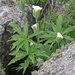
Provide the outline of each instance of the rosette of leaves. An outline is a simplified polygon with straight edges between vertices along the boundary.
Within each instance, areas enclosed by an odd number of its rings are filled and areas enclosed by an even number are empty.
[[[33,37],[37,35],[37,34],[34,33],[28,36],[27,33],[28,35],[28,26],[27,22],[24,26],[24,31],[22,32],[20,28],[17,24],[13,23],[10,23],[10,24],[13,28],[18,34],[16,34],[12,35],[10,40],[8,40],[8,42],[10,41],[14,41],[12,44],[12,48],[11,49],[12,51],[8,54],[14,56],[14,58],[7,64],[10,65],[16,62],[17,61],[18,61],[26,57],[26,60],[23,60],[25,61],[20,64],[18,65],[20,65],[17,69],[18,71],[22,69],[23,69],[23,74],[24,74],[27,68],[31,61],[33,65],[34,63],[35,65],[36,58],[35,60],[36,56],[43,56],[48,57],[48,55],[44,52],[46,51],[44,51],[39,48],[43,45],[39,43],[40,44],[38,44],[32,40],[30,39]],[[33,44],[31,47],[29,44],[29,42],[32,42]],[[43,32],[39,32],[39,34],[41,33]]]
[[[50,44],[50,48],[53,48],[52,51],[53,49],[54,51],[54,47],[58,46],[55,44],[57,44],[56,39],[57,33],[60,32],[62,34],[63,38],[60,42],[60,46],[65,45],[67,43],[69,42],[67,41],[74,41],[75,39],[74,38],[69,36],[70,33],[71,35],[70,31],[71,32],[75,30],[75,26],[71,26],[71,25],[67,27],[68,26],[64,27],[63,24],[65,24],[63,20],[63,16],[61,15],[59,15],[56,21],[56,24],[53,23],[53,22],[49,24],[52,26],[52,30],[45,30],[45,31],[41,36],[40,34],[40,38],[44,39],[42,41],[46,40],[46,43],[45,41],[44,46],[48,44]],[[65,20],[65,22],[66,22],[66,21]]]

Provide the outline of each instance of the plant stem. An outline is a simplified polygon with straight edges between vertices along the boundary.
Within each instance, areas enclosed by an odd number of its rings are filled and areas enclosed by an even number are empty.
[[[39,42],[39,27],[38,23],[37,18],[36,18],[37,30],[38,35],[36,36],[37,42],[38,44]]]
[[[59,43],[61,42],[58,42],[58,48],[60,48],[60,47]]]
[[[35,69],[29,66],[28,66],[30,69],[35,70]]]

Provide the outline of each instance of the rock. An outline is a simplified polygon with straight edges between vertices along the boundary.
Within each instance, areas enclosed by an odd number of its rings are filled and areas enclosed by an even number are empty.
[[[1,68],[1,64],[2,66],[1,62],[1,58],[0,60],[0,75],[5,75],[4,69],[3,71]]]
[[[2,70],[0,70],[0,75],[5,75],[5,72]]]
[[[30,10],[31,11],[29,8],[30,7],[26,5],[26,8],[24,10],[20,10],[18,6],[12,7],[4,6],[0,7],[0,12],[1,10],[0,15],[0,26],[3,26],[5,30],[6,27],[6,31],[8,31],[10,33],[14,33],[14,32],[11,27],[10,28],[9,22],[12,22],[18,24],[21,28],[22,30],[25,24],[25,23],[29,23],[28,24],[30,32],[29,34],[33,33],[32,32],[31,25],[33,24],[33,20],[31,14]],[[29,16],[30,19],[28,19],[28,14]],[[32,23],[29,24],[30,21]],[[29,12],[30,12],[30,13],[29,14]],[[0,34],[1,34],[1,33],[0,32]]]
[[[67,13],[68,11],[66,7],[68,5],[68,1],[65,5],[63,2],[61,4],[60,0],[54,0],[55,4],[54,5],[53,12],[55,12],[57,14],[63,13]],[[69,1],[73,2],[71,1],[75,2],[75,0],[69,0]],[[75,6],[75,3],[72,5]],[[74,10],[75,8],[75,7],[73,8]]]
[[[43,64],[38,71],[36,75],[75,75],[75,41],[71,43],[67,45],[68,46],[64,49],[63,47],[64,50],[62,52],[58,53],[58,55],[49,59],[49,60],[43,63]],[[61,49],[60,48],[60,50],[61,50]]]

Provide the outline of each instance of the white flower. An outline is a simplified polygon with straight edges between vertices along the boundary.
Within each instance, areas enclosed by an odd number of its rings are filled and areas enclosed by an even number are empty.
[[[57,38],[62,38],[63,40],[63,38],[62,34],[58,32],[57,34]]]
[[[35,11],[39,10],[43,10],[42,9],[40,6],[36,6],[32,5],[32,7]]]
[[[33,24],[35,25],[31,26],[32,30],[34,28],[37,28],[37,24]]]
[[[31,42],[30,45],[31,46],[34,44]]]

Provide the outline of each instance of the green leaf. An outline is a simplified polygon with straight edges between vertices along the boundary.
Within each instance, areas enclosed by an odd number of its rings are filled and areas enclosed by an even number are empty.
[[[28,39],[28,41],[33,43],[33,44],[37,45],[37,43],[30,39]]]
[[[46,51],[41,50],[37,50],[34,52],[33,53],[38,56],[42,56],[49,57],[45,52]]]
[[[13,39],[19,40],[24,38],[21,37],[23,36],[17,35],[19,34],[15,34],[10,37]]]
[[[63,40],[60,42],[60,46],[62,47],[65,43]]]
[[[26,2],[22,1],[22,9],[26,8],[25,7],[25,3]]]
[[[24,45],[25,41],[24,40],[22,41],[17,45],[16,50],[18,52],[20,48]]]
[[[34,33],[30,35],[29,34],[28,39],[33,37],[37,35],[38,35],[38,33]],[[44,31],[40,31],[39,34],[44,33]]]
[[[47,45],[40,47],[40,49],[45,51],[47,55],[50,55],[50,45],[48,43]]]
[[[56,26],[57,24],[57,31],[60,32],[61,32],[62,27],[63,19],[62,15],[59,15],[57,19]]]
[[[51,49],[56,40],[53,40],[51,44],[50,45],[50,49]]]
[[[30,61],[29,56],[24,62],[24,68],[23,66],[24,70],[23,68],[23,74],[24,74],[28,66]]]
[[[75,30],[75,26],[71,27],[69,27],[64,30],[63,33],[63,34],[68,33],[74,30]]]
[[[44,38],[39,41],[40,42],[42,42],[47,40],[49,38]]]
[[[51,23],[52,27],[55,32],[57,32],[57,26],[53,23]]]
[[[24,34],[25,36],[23,37],[27,38],[28,30],[28,26],[27,22],[24,26]]]
[[[70,36],[64,35],[63,37],[68,40],[73,41],[75,41],[75,39],[71,38]]]
[[[14,42],[12,47],[11,50],[12,50],[21,43],[22,40],[20,40],[15,42]]]
[[[34,54],[32,52],[29,56],[29,57],[32,61],[33,65],[34,63]]]
[[[27,40],[24,42],[26,51],[28,54],[29,48],[29,44]]]
[[[12,47],[11,50],[12,50],[16,47],[21,48],[21,45],[23,45],[24,40],[21,40],[14,42]]]
[[[7,64],[9,65],[15,63],[17,61],[22,59],[23,58],[25,57],[23,56],[21,57],[15,57]]]
[[[27,56],[27,53],[23,51],[18,51],[16,55],[16,57],[23,57]]]
[[[22,9],[22,3],[21,0],[18,4]]]
[[[43,31],[45,31],[45,25],[43,24],[40,25],[40,30]]]
[[[54,34],[54,32],[52,31],[46,30],[45,32],[50,34]]]
[[[7,41],[7,42],[19,40],[17,39],[21,37],[17,34],[15,34],[10,37],[10,40]]]
[[[11,55],[15,56],[17,53],[17,51],[13,51],[10,53],[8,54]]]
[[[20,66],[15,69],[19,71],[16,72],[18,72],[24,67]],[[22,63],[21,62],[21,64],[22,64]]]
[[[17,24],[13,23],[9,23],[18,34],[22,35],[22,32],[20,28]]]
[[[51,38],[47,40],[44,44],[44,46],[48,44],[49,43],[50,43],[56,39],[57,38]]]
[[[45,34],[38,36],[41,38],[47,38],[51,37],[51,35],[46,33],[43,33]]]

